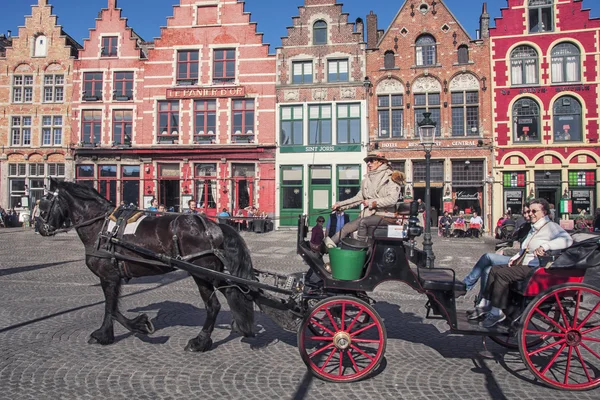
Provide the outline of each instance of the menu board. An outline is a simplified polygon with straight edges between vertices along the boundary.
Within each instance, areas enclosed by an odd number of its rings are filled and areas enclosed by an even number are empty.
[[[591,209],[591,190],[571,190],[571,197],[573,208],[573,212],[577,212],[578,209],[587,210],[588,214]]]

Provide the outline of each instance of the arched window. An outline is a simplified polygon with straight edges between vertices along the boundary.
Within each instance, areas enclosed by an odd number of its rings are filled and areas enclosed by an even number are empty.
[[[34,49],[34,57],[45,57],[47,54],[47,40],[46,36],[42,35],[40,35],[35,38]]]
[[[469,61],[469,53],[468,46],[466,45],[462,45],[458,47],[458,63],[461,64],[467,64]]]
[[[571,43],[560,43],[553,48],[551,53],[552,77],[552,83],[557,83],[576,82],[580,81],[580,52],[578,47]]]
[[[313,28],[313,43],[314,45],[318,45],[327,44],[327,25],[325,21],[319,20],[314,23]]]
[[[389,50],[385,52],[384,57],[384,68],[387,69],[391,69],[395,68],[395,56],[393,51]]]
[[[537,102],[530,98],[523,98],[514,103],[513,110],[513,123],[514,141],[519,141],[540,142],[540,109]]]
[[[529,85],[538,83],[538,56],[536,50],[529,46],[523,45],[515,48],[512,52],[510,58],[511,65],[512,85]]]
[[[529,32],[533,33],[553,31],[553,15],[554,13],[553,0],[529,0]]]
[[[436,64],[436,42],[434,37],[428,34],[425,34],[418,37],[416,41],[416,66],[427,66]]]
[[[553,107],[554,129],[554,141],[582,141],[582,108],[580,103],[575,97],[569,96],[563,96],[556,100]]]

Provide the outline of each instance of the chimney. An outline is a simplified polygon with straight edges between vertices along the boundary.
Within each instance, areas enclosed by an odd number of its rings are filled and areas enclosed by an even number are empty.
[[[116,9],[117,7],[117,0],[108,0],[108,9]]]
[[[377,45],[378,39],[377,16],[372,10],[366,17],[367,23],[367,49],[375,49]]]
[[[355,24],[356,32],[361,34],[361,37],[364,42],[364,23],[362,19],[363,18],[357,18]]]
[[[7,30],[7,38],[10,38],[11,36],[12,31],[11,30]]]
[[[482,13],[480,17],[480,24],[479,35],[481,39],[485,39],[489,38],[490,18],[490,16],[487,11],[487,3],[485,2],[484,1],[482,9]]]
[[[38,0],[38,6],[47,6],[48,4],[47,5],[47,0]]]

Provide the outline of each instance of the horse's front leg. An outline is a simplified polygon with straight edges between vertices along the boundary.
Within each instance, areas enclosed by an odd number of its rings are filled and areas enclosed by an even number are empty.
[[[114,343],[114,336],[113,319],[118,311],[118,300],[121,283],[119,277],[113,278],[101,278],[101,284],[105,297],[105,313],[102,325],[99,329],[93,332],[90,337],[87,343],[94,344],[108,345]]]
[[[186,351],[203,352],[210,350],[212,343],[211,335],[215,327],[216,319],[221,307],[215,292],[213,285],[194,276],[193,278],[198,286],[201,297],[204,303],[207,314],[202,330],[197,337],[190,339],[185,349]]]

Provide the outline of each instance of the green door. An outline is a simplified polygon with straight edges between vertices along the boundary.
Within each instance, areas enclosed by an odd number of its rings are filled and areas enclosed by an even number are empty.
[[[280,205],[280,226],[296,226],[298,222],[298,215],[303,214],[303,199],[304,195],[303,178],[303,166],[281,166]]]
[[[314,215],[319,212],[330,210],[332,205],[331,201],[332,181],[332,170],[330,165],[314,165],[309,167],[310,174],[309,191],[309,202],[308,213],[310,214],[309,221],[309,226],[315,226],[318,215]],[[323,215],[327,221],[328,216],[324,214]]]

